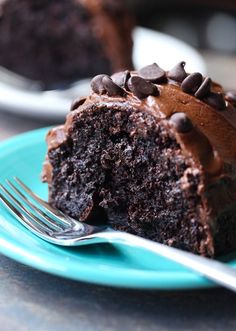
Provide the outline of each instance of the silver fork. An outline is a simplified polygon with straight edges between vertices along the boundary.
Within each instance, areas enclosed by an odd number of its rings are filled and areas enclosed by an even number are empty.
[[[0,199],[12,214],[27,228],[39,237],[53,244],[65,246],[77,246],[98,243],[110,242],[112,243],[116,242],[137,247],[141,247],[166,258],[181,264],[194,271],[223,286],[236,292],[236,270],[219,261],[213,260],[158,243],[124,232],[116,231],[109,227],[88,225],[87,223],[77,221],[51,206],[39,197],[31,190],[18,178],[11,181],[7,180],[7,185],[0,184],[1,191],[0,194]]]

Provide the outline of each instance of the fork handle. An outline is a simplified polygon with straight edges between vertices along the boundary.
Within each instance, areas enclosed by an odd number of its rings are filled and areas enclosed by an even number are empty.
[[[114,241],[123,244],[131,246],[138,246],[146,249],[154,253],[176,262],[204,276],[218,284],[223,286],[235,292],[236,292],[236,270],[229,266],[228,266],[221,262],[204,257],[188,252],[162,244],[127,233],[118,231],[110,230],[110,229],[106,231],[101,233],[102,238],[106,239],[109,242],[114,243]],[[99,236],[98,232],[95,236]]]

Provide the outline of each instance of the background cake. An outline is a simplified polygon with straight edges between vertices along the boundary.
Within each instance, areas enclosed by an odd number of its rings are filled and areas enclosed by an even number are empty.
[[[26,77],[44,82],[45,88],[56,87],[81,78],[90,77],[100,72],[110,73],[125,68],[132,68],[132,41],[131,37],[132,27],[132,21],[126,10],[123,0],[59,0],[0,0],[0,65]]]
[[[107,220],[115,229],[127,231],[157,241],[207,256],[212,256],[227,252],[236,248],[236,167],[236,96],[232,93],[225,94],[220,85],[213,83],[209,77],[204,78],[200,73],[187,74],[184,68],[186,63],[182,62],[168,72],[164,71],[156,64],[149,65],[138,72],[123,71],[110,77],[106,75],[98,75],[91,80],[92,94],[85,99],[75,101],[64,125],[51,130],[47,136],[48,148],[47,159],[44,166],[43,179],[49,183],[49,199],[51,204],[81,221],[94,222]]]

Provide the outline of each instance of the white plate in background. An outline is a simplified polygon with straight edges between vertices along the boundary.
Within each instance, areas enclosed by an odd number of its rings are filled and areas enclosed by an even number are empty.
[[[179,62],[184,60],[186,63],[186,71],[191,72],[198,71],[205,75],[206,71],[206,67],[203,59],[201,55],[195,49],[184,42],[169,35],[152,30],[140,27],[137,27],[133,33],[134,46],[133,53],[133,60],[134,66],[138,69],[148,64],[155,62],[161,67],[166,70],[169,70]]]
[[[67,113],[74,98],[87,95],[90,91],[89,80],[85,79],[78,82],[69,90],[65,91],[56,90],[54,91],[31,91],[27,89],[21,89],[3,81],[0,76],[0,111],[15,113],[19,115],[44,119],[48,119],[57,121],[63,119]],[[206,67],[202,57],[195,49],[183,42],[173,37],[156,31],[140,27],[135,27],[133,34],[134,45],[133,56],[134,67],[138,69],[146,65],[156,62],[164,69],[170,69],[177,63],[182,60],[186,61],[186,70],[189,72],[198,71],[204,74],[206,73]]]

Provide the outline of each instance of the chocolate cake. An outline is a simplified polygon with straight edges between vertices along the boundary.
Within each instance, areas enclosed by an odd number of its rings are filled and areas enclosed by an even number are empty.
[[[100,221],[108,222],[112,227],[205,256],[211,257],[236,249],[236,93],[224,93],[221,86],[198,73],[187,74],[185,70],[185,62],[180,62],[172,69],[166,72],[155,63],[143,68],[138,72],[122,71],[112,76],[98,75],[91,80],[92,91],[88,98],[75,101],[64,125],[52,129],[47,136],[48,152],[42,179],[49,183],[49,200],[51,204],[71,216],[82,221],[93,223]]]
[[[132,69],[132,43],[131,34],[133,25],[123,0],[15,0],[0,0],[0,65],[8,69],[31,79],[42,81],[45,88],[51,88],[63,85],[81,78],[91,77],[103,71],[109,73],[126,68]]]

